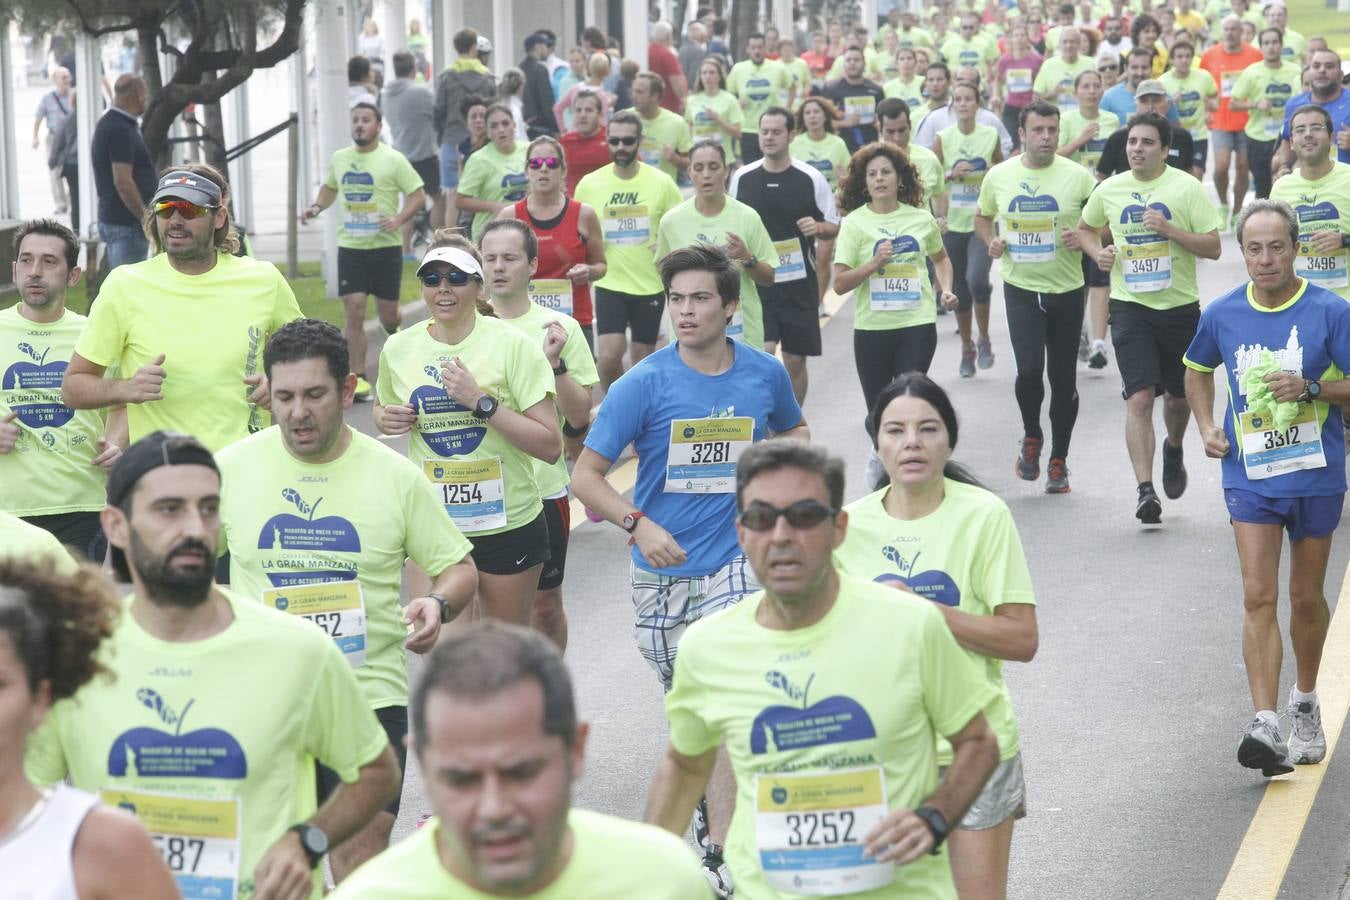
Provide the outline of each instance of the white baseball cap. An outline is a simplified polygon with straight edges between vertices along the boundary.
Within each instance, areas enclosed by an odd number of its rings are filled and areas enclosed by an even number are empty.
[[[419,278],[430,263],[443,262],[467,274],[482,278],[482,269],[480,264],[471,254],[457,247],[442,247],[429,250],[423,258],[416,273]]]

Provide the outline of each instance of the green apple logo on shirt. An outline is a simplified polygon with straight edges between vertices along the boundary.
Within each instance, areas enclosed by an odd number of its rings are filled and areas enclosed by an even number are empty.
[[[40,355],[30,343],[22,342],[15,348],[33,362],[19,361],[8,367],[0,380],[0,388],[9,393],[5,402],[17,415],[18,421],[28,428],[60,427],[68,423],[75,416],[75,411],[60,402],[60,388],[68,364],[64,359],[45,363],[51,348],[44,348]]]
[[[899,585],[929,600],[953,607],[959,606],[961,597],[960,589],[950,575],[940,569],[931,569],[915,573],[922,552],[917,552],[908,560],[900,549],[891,544],[881,549],[882,556],[896,567],[896,573],[884,573],[875,577],[874,582],[891,586]]]
[[[784,673],[772,669],[764,675],[770,686],[784,693],[795,705],[775,705],[764,708],[754,719],[750,733],[750,749],[752,754],[797,750],[823,745],[876,738],[876,731],[872,721],[862,706],[851,698],[839,695],[829,696],[813,704],[808,702],[810,688],[815,676],[813,672],[800,688]]]
[[[276,567],[265,573],[275,588],[356,579],[356,563],[341,561],[323,555],[331,553],[361,553],[361,541],[357,530],[350,520],[337,515],[315,518],[323,497],[311,504],[307,503],[298,490],[288,487],[281,491],[282,499],[295,507],[299,514],[288,512],[272,516],[262,526],[258,539],[258,549],[276,551],[281,555],[264,563]]]

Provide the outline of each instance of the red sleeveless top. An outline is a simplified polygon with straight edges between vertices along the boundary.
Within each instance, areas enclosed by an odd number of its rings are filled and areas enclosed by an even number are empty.
[[[562,216],[552,228],[545,229],[528,212],[526,200],[517,201],[514,206],[515,217],[530,226],[538,238],[538,267],[535,275],[536,279],[566,279],[568,270],[576,264],[586,264],[587,252],[579,231],[579,216],[581,204],[573,198],[567,196]],[[594,322],[590,283],[572,283],[573,316],[581,326],[589,326]]]

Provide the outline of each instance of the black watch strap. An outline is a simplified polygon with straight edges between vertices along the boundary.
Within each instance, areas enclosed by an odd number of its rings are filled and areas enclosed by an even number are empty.
[[[327,834],[319,828],[308,823],[300,823],[288,829],[298,835],[302,849],[305,853],[311,869],[316,868],[329,849]]]
[[[453,620],[455,616],[452,608],[447,598],[434,592],[427,595],[433,599],[438,603],[439,609],[439,621],[443,624],[447,624]]]
[[[555,377],[565,374],[568,370],[565,360],[560,359],[558,365],[552,369],[552,371]]]
[[[950,826],[945,817],[940,811],[931,806],[925,804],[914,809],[914,813],[925,822],[935,842],[929,854],[934,855],[938,854],[950,831]]]

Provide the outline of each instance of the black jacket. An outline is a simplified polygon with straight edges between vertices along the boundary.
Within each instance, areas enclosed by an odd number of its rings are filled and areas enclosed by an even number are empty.
[[[520,67],[525,76],[525,85],[523,99],[523,113],[528,136],[532,138],[545,134],[557,136],[558,128],[552,112],[554,97],[547,68],[539,61],[530,55],[521,62]]]

